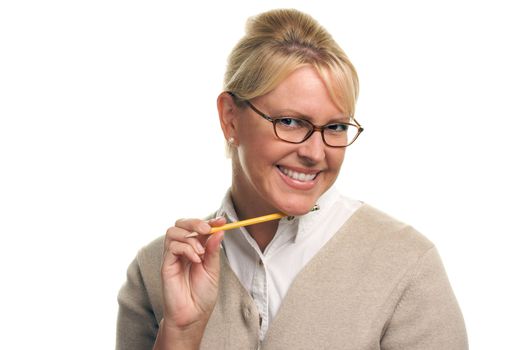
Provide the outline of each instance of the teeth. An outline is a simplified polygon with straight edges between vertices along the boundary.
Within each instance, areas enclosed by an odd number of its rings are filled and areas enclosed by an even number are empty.
[[[306,182],[304,181],[309,181],[313,180],[316,176],[318,174],[308,174],[296,172],[286,168],[279,166],[280,171],[289,177],[296,180]]]

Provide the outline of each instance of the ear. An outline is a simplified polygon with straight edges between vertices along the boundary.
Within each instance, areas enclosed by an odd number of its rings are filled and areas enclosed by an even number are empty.
[[[226,92],[222,92],[217,99],[217,105],[218,113],[222,130],[224,134],[225,139],[227,140],[232,137],[235,141],[238,140],[238,120],[237,115],[239,108],[235,103],[232,96]]]

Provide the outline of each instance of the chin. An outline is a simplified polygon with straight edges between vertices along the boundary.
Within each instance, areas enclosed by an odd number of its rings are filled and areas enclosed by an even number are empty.
[[[316,204],[316,200],[312,200],[300,199],[296,200],[292,199],[286,203],[280,203],[277,207],[280,211],[289,216],[299,216],[304,215],[311,211],[315,204]]]

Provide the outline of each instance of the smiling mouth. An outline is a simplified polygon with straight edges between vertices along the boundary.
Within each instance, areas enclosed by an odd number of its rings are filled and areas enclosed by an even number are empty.
[[[312,173],[312,174],[297,172],[279,165],[277,165],[277,167],[281,173],[292,179],[303,182],[306,182],[311,181],[315,179],[319,173],[320,172]]]

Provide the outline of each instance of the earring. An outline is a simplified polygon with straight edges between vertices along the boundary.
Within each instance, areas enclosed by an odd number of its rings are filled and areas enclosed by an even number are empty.
[[[229,137],[227,141],[229,144],[229,145],[233,145],[234,143],[234,138],[233,137]]]

